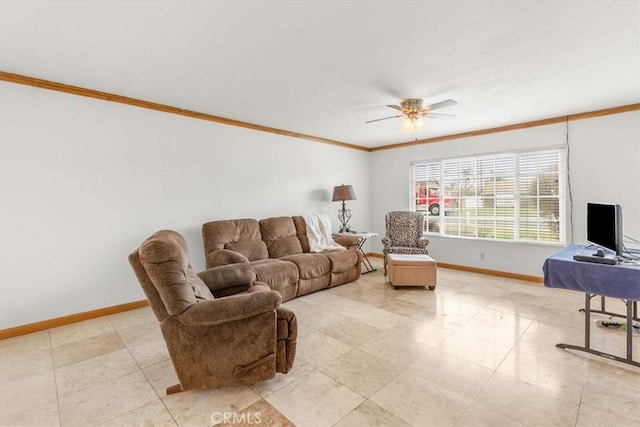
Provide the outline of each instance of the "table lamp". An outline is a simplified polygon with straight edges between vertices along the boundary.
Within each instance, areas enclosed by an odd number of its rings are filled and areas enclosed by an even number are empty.
[[[342,201],[342,206],[338,213],[338,218],[341,224],[339,231],[341,233],[345,233],[350,232],[348,223],[351,217],[351,213],[350,209],[346,209],[345,201],[350,200],[356,200],[355,194],[353,189],[351,185],[344,185],[335,186],[333,192],[333,196],[332,201]]]

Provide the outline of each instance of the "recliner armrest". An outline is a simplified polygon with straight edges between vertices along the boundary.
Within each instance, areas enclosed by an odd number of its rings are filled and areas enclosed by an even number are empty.
[[[429,241],[427,237],[420,237],[417,242],[418,247],[424,249],[428,245]]]
[[[386,236],[381,239],[382,243],[385,247],[390,246],[391,242],[389,237]]]
[[[277,315],[277,347],[276,372],[288,373],[292,368],[296,353],[298,328],[297,327],[297,319],[295,313],[286,307],[281,306],[276,309]]]
[[[207,254],[206,259],[207,268],[211,268],[224,265],[240,263],[249,264],[248,258],[241,253],[226,249],[219,249],[214,251]]]
[[[250,285],[256,280],[256,274],[252,267],[248,264],[235,264],[231,265],[224,265],[208,269],[198,273],[197,274],[211,291],[216,290],[245,285],[248,287]]]
[[[178,316],[178,320],[183,324],[187,326],[211,326],[244,319],[263,313],[275,310],[280,305],[282,298],[278,292],[274,291],[258,292],[205,301],[194,304]]]

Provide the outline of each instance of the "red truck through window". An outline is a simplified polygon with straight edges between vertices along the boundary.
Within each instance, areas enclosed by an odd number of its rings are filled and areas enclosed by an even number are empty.
[[[431,215],[440,215],[440,201],[439,188],[435,187],[427,187],[427,185],[421,184],[416,184],[416,208],[418,211],[422,207],[426,207]],[[444,204],[445,208],[449,208],[451,205],[451,200],[448,198],[444,198]]]

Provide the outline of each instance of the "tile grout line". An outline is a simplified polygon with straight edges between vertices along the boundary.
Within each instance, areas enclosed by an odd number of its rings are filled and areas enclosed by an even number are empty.
[[[175,418],[173,414],[166,405],[161,396],[160,396],[141,366],[140,364],[131,351],[131,349],[127,343],[123,339],[118,328],[114,325],[112,320],[109,315],[107,320],[108,320],[124,344],[127,351],[136,364],[141,374],[144,376],[145,380],[151,388],[157,397],[157,399],[167,412],[178,427],[180,425]],[[153,402],[148,402],[144,404],[127,412],[129,413],[146,405]],[[125,414],[121,414],[113,418],[114,419]],[[155,364],[164,363],[162,361]],[[174,369],[172,364],[172,369]],[[164,343],[164,337],[163,340]]]
[[[55,391],[56,405],[58,417],[58,425],[62,427],[62,420],[60,408],[60,399],[58,387],[58,379],[57,379],[55,363],[53,355],[53,348],[50,329],[47,329],[47,334],[49,341],[49,349],[51,357],[52,368],[52,372],[54,381]]]

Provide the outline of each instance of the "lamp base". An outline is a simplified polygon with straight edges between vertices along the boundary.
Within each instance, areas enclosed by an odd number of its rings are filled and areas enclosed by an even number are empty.
[[[348,233],[350,232],[350,228],[348,224],[348,220],[349,221],[351,217],[351,213],[350,209],[347,209],[344,201],[342,201],[342,207],[338,212],[338,218],[340,222],[341,226],[340,225],[339,233]]]

